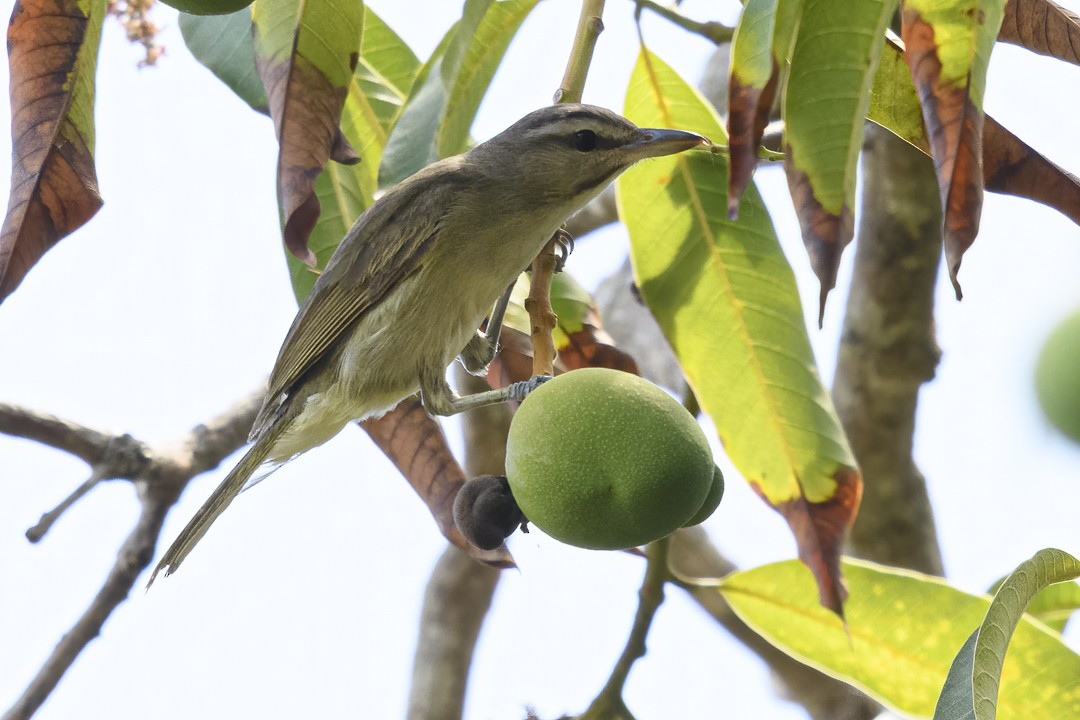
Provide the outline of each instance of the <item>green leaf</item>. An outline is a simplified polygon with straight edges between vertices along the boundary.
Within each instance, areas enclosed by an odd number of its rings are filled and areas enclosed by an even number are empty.
[[[396,124],[385,151],[379,181],[384,185],[395,184],[437,159],[460,153],[467,149],[468,133],[480,103],[508,46],[521,24],[539,0],[505,0],[499,3],[488,0],[467,0],[462,18],[444,37],[417,77],[407,104]]]
[[[965,677],[960,684],[965,695],[972,690],[975,720],[996,720],[999,708],[999,689],[1003,676],[1003,662],[1015,632],[1029,602],[1042,589],[1052,584],[1080,577],[1080,561],[1067,553],[1052,548],[1042,550],[1023,563],[1007,577],[996,594],[978,631],[977,639],[970,651],[972,656],[972,674]],[[1057,717],[1080,717],[1080,691],[1072,696],[1071,711],[1062,713]],[[962,651],[955,661],[964,667],[969,663]],[[950,693],[956,686],[946,685],[942,695]],[[1080,669],[1073,682],[1080,690]]]
[[[1025,612],[1057,632],[1062,633],[1067,623],[1074,613],[1080,609],[1080,583],[1072,582],[1060,582],[1043,588],[1030,600]],[[988,592],[995,595],[1008,576],[995,583]]]
[[[791,561],[773,564],[734,574],[721,581],[719,591],[737,614],[764,638],[790,655],[864,691],[901,714],[930,718],[954,656],[983,618],[990,604],[988,598],[964,593],[938,578],[846,558],[842,566],[850,594],[845,606],[847,633],[840,619],[816,606],[813,584],[805,569]],[[1059,720],[1080,716],[1080,658],[1041,625],[1022,618],[1017,628],[1004,664],[999,709],[1001,720]]]
[[[185,42],[193,56],[238,95],[243,101],[259,112],[268,113],[269,107],[264,87],[256,71],[252,38],[252,27],[251,6],[234,13],[222,15],[194,15],[180,12],[179,26]]]
[[[369,8],[365,7],[364,29],[360,61],[356,70],[356,76],[363,94],[368,100],[385,131],[389,132],[402,109],[421,67],[420,61],[404,41]]]
[[[902,49],[891,39],[882,49],[882,56],[873,80],[867,118],[929,155],[931,150],[926,135],[920,103],[909,69],[903,58]]]
[[[822,601],[838,612],[843,592],[839,579],[839,544],[853,517],[861,482],[852,454],[815,365],[793,274],[781,250],[769,216],[755,186],[748,186],[737,223],[726,219],[726,164],[722,155],[693,151],[640,164],[626,173],[616,186],[619,212],[629,231],[635,277],[644,299],[663,330],[701,404],[714,421],[728,455],[744,477],[789,521],[799,544],[801,557],[813,568],[822,588]],[[722,143],[725,134],[714,111],[694,90],[651,53],[643,52],[634,70],[626,97],[625,116],[642,126],[690,129]]]
[[[853,237],[856,173],[872,83],[884,40],[884,33],[897,5],[897,0],[866,0],[852,4],[849,0],[818,0],[805,4],[791,59],[791,67],[783,102],[785,158],[785,168],[811,264],[821,283],[819,318],[823,314],[826,295],[834,285],[842,251]]]

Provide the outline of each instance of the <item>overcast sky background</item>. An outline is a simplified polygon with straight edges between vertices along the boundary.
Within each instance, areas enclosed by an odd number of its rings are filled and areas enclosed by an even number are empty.
[[[296,309],[280,247],[274,181],[277,154],[271,121],[252,112],[187,53],[170,8],[155,13],[168,52],[157,68],[138,71],[139,48],[127,46],[116,23],[107,23],[98,72],[96,163],[105,206],[92,222],[49,253],[0,309],[0,399],[51,412],[103,430],[124,431],[151,443],[168,442],[228,407],[263,382]],[[426,508],[362,432],[350,427],[335,440],[291,464],[231,507],[177,575],[123,604],[42,709],[38,718],[403,717],[422,591],[444,544]],[[958,304],[943,272],[936,313],[943,363],[921,396],[915,456],[929,483],[949,578],[965,590],[980,591],[1042,546],[1080,552],[1080,450],[1047,426],[1033,398],[1032,371],[1042,340],[1080,301],[1080,229],[1055,211],[1020,200],[988,194],[981,234],[960,271],[966,299]],[[510,541],[521,571],[505,573],[480,641],[466,713],[472,719],[522,717],[527,703],[545,717],[581,711],[603,685],[631,626],[643,564],[624,554],[575,550],[533,533]],[[63,518],[39,546],[28,545],[22,533],[87,476],[82,462],[31,443],[0,437],[0,707],[10,705],[99,587],[139,512],[133,489],[125,482],[101,485]],[[767,670],[673,588],[650,634],[648,655],[631,674],[626,700],[638,717],[805,717],[797,707],[775,700]],[[1060,165],[1080,172],[1080,143],[1073,120],[1080,115],[1079,69],[1007,46],[995,50],[986,102],[989,113]],[[580,4],[569,0],[545,0],[525,23],[481,109],[472,135],[485,139],[549,100],[561,77]],[[729,478],[727,498],[706,527],[725,554],[744,568],[796,556],[790,532],[721,459]],[[638,48],[629,0],[611,0],[584,99],[619,110]],[[460,12],[459,2],[371,0],[373,8],[424,58]],[[757,177],[798,280],[810,324],[818,297],[781,170],[765,169]],[[646,19],[649,46],[695,84],[712,46],[655,18]],[[591,288],[623,262],[626,235],[616,228],[579,244],[568,269]],[[823,378],[831,381],[854,247],[849,249],[821,331],[810,331]],[[193,483],[168,520],[162,542],[168,544],[232,465],[228,462]],[[687,0],[682,10],[693,18],[735,21],[738,4]],[[0,94],[0,117],[10,118],[6,88]],[[456,424],[446,423],[457,448]],[[1080,647],[1075,627],[1066,638]]]

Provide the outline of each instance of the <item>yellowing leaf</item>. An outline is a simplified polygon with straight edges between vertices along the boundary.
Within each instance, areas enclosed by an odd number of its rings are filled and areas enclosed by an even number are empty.
[[[905,716],[931,718],[952,661],[973,629],[979,626],[991,603],[986,597],[965,593],[934,577],[845,558],[842,566],[850,594],[845,605],[846,627],[836,617],[816,606],[813,582],[806,570],[790,560],[732,574],[721,581],[719,590],[736,614],[767,640],[795,658],[860,689]],[[1025,618],[1019,622],[1004,663],[998,720],[1061,720],[1080,716],[1080,657],[1067,648],[1055,634]]]

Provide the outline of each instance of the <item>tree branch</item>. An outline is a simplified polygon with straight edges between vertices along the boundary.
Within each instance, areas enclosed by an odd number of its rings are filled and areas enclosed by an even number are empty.
[[[127,598],[138,577],[153,559],[156,542],[171,503],[141,495],[142,509],[136,526],[120,548],[115,562],[102,587],[73,627],[62,637],[45,663],[17,701],[3,716],[3,720],[26,720],[32,716],[55,688],[70,666],[91,641],[99,635],[104,624],[113,611]]]
[[[116,440],[116,436],[103,433],[70,421],[62,419],[50,414],[37,412],[29,409],[0,402],[0,433],[32,440],[77,456],[91,466],[99,464],[106,454],[110,444]]]
[[[622,693],[631,670],[635,662],[646,654],[646,639],[654,617],[664,599],[664,586],[669,578],[668,561],[668,537],[650,544],[646,550],[647,563],[644,577],[639,593],[639,603],[632,628],[626,644],[605,686],[582,716],[580,720],[633,720],[634,717],[625,704]]]
[[[499,571],[476,561],[454,546],[448,546],[434,568],[425,592],[412,677],[407,715],[408,720],[458,720],[462,717],[468,677],[477,639],[500,576]],[[508,406],[501,404],[475,409],[461,416],[466,449],[465,468],[470,477],[487,474],[504,474],[505,447],[511,414]],[[477,392],[487,387],[483,380],[470,375],[458,366],[457,378],[463,392]]]
[[[918,394],[922,384],[933,378],[940,353],[933,336],[933,300],[941,250],[941,213],[935,173],[929,158],[886,131],[868,124],[863,155],[863,210],[833,389],[835,405],[864,476],[862,503],[849,541],[854,554],[879,562],[938,575],[944,574],[927,487],[911,456]]]
[[[26,534],[33,541],[39,540],[55,520],[103,478],[126,479],[134,483],[140,499],[141,511],[136,525],[119,550],[113,567],[87,609],[60,641],[19,699],[3,716],[2,720],[27,720],[38,710],[78,656],[99,633],[112,612],[127,599],[139,576],[153,560],[158,539],[167,513],[192,478],[214,467],[244,443],[264,393],[260,390],[223,414],[185,434],[174,446],[155,449],[125,434],[112,436],[62,419],[9,405],[0,405],[0,432],[33,439],[82,458],[92,466],[92,476]]]

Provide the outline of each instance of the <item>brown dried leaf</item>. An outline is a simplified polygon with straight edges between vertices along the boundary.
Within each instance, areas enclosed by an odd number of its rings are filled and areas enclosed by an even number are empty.
[[[87,222],[101,208],[93,156],[93,82],[103,14],[101,3],[78,2],[74,0],[23,0],[15,4],[8,31],[13,147],[13,168],[8,210],[0,236],[0,302],[12,293],[32,266],[57,242]]]
[[[1033,200],[1056,209],[1080,225],[1080,179],[1048,160],[990,117],[986,116],[983,145],[984,180],[986,189],[998,193],[1008,194]]]
[[[983,196],[982,135],[984,115],[971,101],[967,87],[947,84],[941,81],[942,66],[938,56],[933,27],[910,8],[905,8],[903,15],[903,38],[905,46],[905,60],[911,70],[929,133],[933,159],[938,177],[944,215],[944,248],[950,276],[958,299],[963,296],[956,276],[963,254],[972,244],[978,232]]]
[[[756,168],[758,160],[758,150],[767,125],[778,82],[779,72],[774,60],[772,73],[764,88],[743,85],[735,75],[731,77],[729,87],[729,109],[727,126],[729,139],[729,161],[730,165],[728,195],[728,219],[737,219],[740,200]]]
[[[840,565],[841,548],[848,528],[854,524],[862,492],[862,484],[860,472],[853,468],[841,468],[834,476],[836,483],[835,493],[826,501],[821,503],[808,502],[805,496],[774,506],[756,484],[751,482],[754,489],[765,502],[773,506],[787,521],[797,541],[800,559],[813,573],[817,582],[821,604],[843,618],[843,602],[847,596],[847,591],[843,584]]]
[[[815,196],[808,176],[796,168],[791,160],[791,151],[789,145],[785,149],[785,168],[787,172],[789,187],[799,219],[805,246],[807,250],[811,265],[820,282],[819,308],[819,328],[823,323],[823,316],[828,293],[835,286],[838,268],[843,250],[852,240],[854,233],[854,220],[852,210],[844,204],[839,215],[835,215],[825,210]]]
[[[329,158],[343,164],[355,164],[360,158],[339,129],[340,116],[348,90],[348,86],[335,86],[327,76],[302,55],[294,54],[285,60],[262,55],[256,43],[256,69],[265,87],[280,149],[278,168],[278,183],[279,203],[285,220],[283,233],[285,244],[293,255],[313,268],[317,265],[316,257],[308,247],[308,239],[319,217],[320,205],[314,191],[315,182]],[[350,59],[352,70],[356,66],[359,56],[354,54]]]
[[[1080,64],[1080,17],[1049,0],[1010,0],[1005,7],[1003,22],[998,36],[999,40],[1021,46],[1035,53],[1057,58],[1075,64]]]
[[[444,536],[453,544],[474,558],[491,566],[502,568],[516,566],[505,545],[493,551],[480,550],[466,541],[455,524],[452,511],[455,498],[465,482],[464,472],[451,453],[440,425],[429,416],[418,399],[412,398],[402,402],[395,409],[378,419],[361,421],[360,425],[394,464],[429,508]]]

